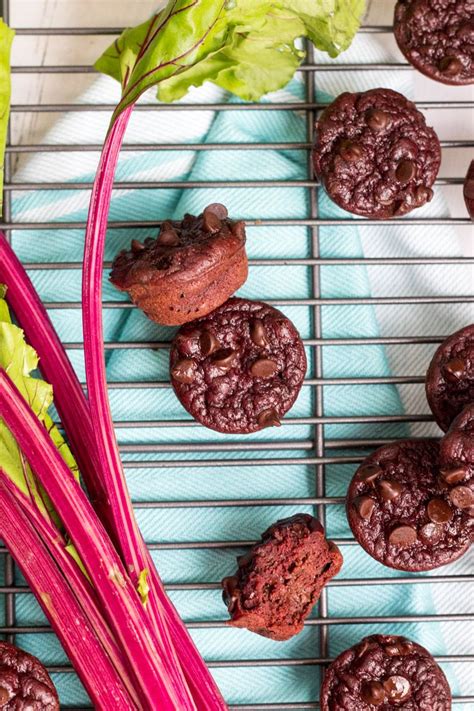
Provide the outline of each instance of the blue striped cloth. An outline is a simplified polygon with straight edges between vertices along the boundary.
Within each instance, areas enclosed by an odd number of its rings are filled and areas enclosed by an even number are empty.
[[[190,421],[169,387],[153,387],[167,380],[167,349],[125,348],[107,350],[109,382],[148,381],[150,389],[113,387],[110,392],[114,418],[124,424],[118,430],[131,493],[136,502],[243,499],[306,498],[316,495],[315,466],[306,460],[313,456],[314,426],[302,423],[264,431],[246,438],[222,436],[198,426],[153,427],[153,421]],[[233,218],[307,218],[310,214],[308,188],[186,189],[187,180],[304,180],[308,178],[307,155],[304,150],[194,151],[190,149],[176,151],[122,152],[117,181],[182,181],[183,189],[115,190],[110,220],[157,220],[182,217],[185,212],[199,213],[208,202],[224,202]],[[307,128],[303,111],[185,111],[179,112],[135,112],[126,140],[132,143],[216,143],[306,142]],[[149,543],[252,540],[276,519],[313,507],[289,505],[179,507],[137,510],[140,524]],[[48,190],[13,193],[14,221],[58,222],[57,230],[15,230],[12,245],[24,261],[81,261],[84,230],[61,227],[60,222],[85,221],[89,192]],[[410,436],[407,424],[379,422],[376,417],[417,411],[420,395],[389,385],[325,385],[324,410],[325,417],[375,416],[371,424],[354,422],[325,424],[326,456],[360,456],[361,452],[336,447],[338,440]],[[328,615],[340,618],[427,615],[468,611],[467,585],[434,584],[341,586],[328,588]],[[456,236],[447,228],[370,227],[355,219],[348,226],[319,228],[319,245],[322,258],[352,258],[391,254],[395,244],[403,254],[457,254]],[[422,333],[423,323],[435,333],[447,333],[468,322],[465,310],[415,311],[354,304],[321,306],[323,335],[327,340]],[[276,666],[222,667],[213,672],[229,703],[307,702],[318,698],[320,678],[317,665],[287,665]],[[295,660],[321,656],[318,627],[309,625],[297,638],[279,644],[244,631],[223,628],[195,629],[193,635],[207,660]],[[417,368],[422,372],[432,350],[386,349],[381,345],[323,347],[323,369],[325,378],[383,377]],[[328,651],[333,657],[369,632],[405,633],[439,655],[469,652],[470,630],[464,621],[359,625],[348,623],[331,626]],[[376,295],[424,292],[427,282],[395,269],[367,269],[366,265],[342,264],[321,267],[321,293],[324,298],[363,298]],[[235,557],[241,550],[220,547],[154,551],[157,565],[166,583],[216,582],[235,569]],[[239,295],[259,299],[307,299],[313,297],[312,268],[290,262],[287,266],[254,265]],[[248,228],[248,251],[250,259],[298,259],[312,256],[311,232],[307,227],[257,226]],[[20,168],[16,179],[91,182],[98,155],[82,152],[71,154],[42,154]],[[107,342],[138,343],[169,340],[175,330],[151,323],[138,310],[106,309],[104,315]],[[410,94],[409,74],[374,72],[317,74],[319,102],[348,89],[364,89],[382,84]],[[63,116],[45,139],[51,143],[102,142],[109,116],[99,113]],[[185,621],[215,621],[227,618],[218,589],[172,591],[170,595]],[[80,300],[80,270],[33,270],[33,280],[44,301]],[[345,563],[338,580],[404,576],[377,564],[356,545],[344,545]],[[62,339],[77,346],[69,351],[80,376],[84,379],[80,310],[50,309]],[[17,642],[50,664],[64,663],[63,652],[51,635],[20,635]],[[371,37],[360,36],[339,61],[385,61],[390,59]],[[336,463],[326,465],[326,496],[343,496],[356,465]],[[313,337],[315,309],[302,304],[282,307],[307,340]],[[156,230],[109,229],[106,258],[110,259],[133,238],[142,239]],[[86,704],[86,697],[74,675],[55,675],[63,703]],[[43,624],[43,615],[30,595],[17,596],[17,624]],[[443,664],[455,694],[474,693],[465,664]],[[329,537],[351,537],[342,505],[327,506],[327,530]],[[287,420],[315,416],[315,389],[305,385]],[[117,86],[101,77],[80,101],[100,102],[117,100]],[[303,80],[297,77],[289,87],[267,98],[267,102],[302,102],[307,99]],[[204,87],[186,101],[236,101],[213,87]],[[350,218],[319,192],[318,213],[323,218]],[[418,212],[418,216],[444,214],[446,207],[439,193],[433,203]],[[466,558],[433,574],[462,574],[470,569]],[[234,443],[237,448],[223,452],[206,449],[206,443]],[[104,300],[127,301],[106,282]],[[470,280],[463,266],[456,273],[457,291]],[[309,378],[313,377],[313,348],[308,346]],[[187,443],[190,450],[176,452],[168,445]],[[148,452],[132,450],[136,444],[151,446]],[[238,448],[253,443],[268,447],[264,449]],[[152,423],[145,428],[132,425],[138,420]],[[228,459],[229,466],[213,466]]]

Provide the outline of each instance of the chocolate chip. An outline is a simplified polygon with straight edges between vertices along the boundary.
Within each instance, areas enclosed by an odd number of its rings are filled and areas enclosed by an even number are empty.
[[[364,639],[359,646],[357,654],[357,657],[360,658],[373,646],[367,639]]]
[[[314,517],[310,516],[307,522],[307,526],[309,527],[310,531],[315,532],[324,533],[324,530],[320,522]],[[329,548],[332,550],[334,549],[335,545],[332,541],[328,540],[327,543]]]
[[[162,224],[161,228],[160,233],[157,239],[157,243],[163,246],[177,246],[180,242],[178,234],[173,226],[170,222],[167,221]]]
[[[362,147],[358,144],[350,141],[346,141],[341,144],[339,151],[339,155],[347,162],[354,162],[360,159],[363,155],[363,151]]]
[[[200,337],[200,344],[201,354],[205,357],[207,357],[220,348],[220,344],[214,334],[209,331],[204,331]]]
[[[377,132],[381,131],[387,127],[390,121],[389,115],[385,112],[381,110],[377,109],[369,109],[365,115],[367,124],[372,130]]]
[[[354,499],[352,503],[357,512],[362,519],[367,520],[371,518],[372,513],[375,506],[375,500],[370,497],[366,496],[359,496]]]
[[[427,513],[430,520],[434,523],[442,524],[450,521],[453,515],[453,513],[448,503],[442,499],[434,498],[428,502],[427,509]]]
[[[449,496],[452,503],[457,507],[463,509],[467,509],[474,505],[474,494],[471,489],[466,486],[457,486],[450,491]]]
[[[257,423],[261,428],[265,428],[275,426],[279,427],[281,424],[279,416],[277,412],[274,408],[270,408],[260,412],[257,418]]]
[[[244,567],[250,563],[253,559],[253,554],[250,550],[249,552],[237,558],[237,563],[239,567],[239,568]]]
[[[231,369],[236,358],[237,354],[233,349],[229,348],[224,348],[217,351],[213,354],[211,359],[213,365],[226,371],[226,372]]]
[[[414,178],[416,170],[416,167],[413,161],[409,160],[401,160],[396,168],[395,175],[398,181],[403,184],[408,182]]]
[[[203,216],[203,229],[207,232],[213,234],[220,232],[222,228],[222,222],[216,214],[212,212],[205,212]]]
[[[182,223],[184,228],[191,228],[195,225],[196,217],[188,213],[186,213],[183,218]]]
[[[181,383],[188,384],[193,382],[195,378],[196,374],[196,363],[191,359],[184,359],[176,362],[176,364],[172,367],[171,372],[172,377],[176,380]]]
[[[10,699],[10,695],[7,689],[3,687],[0,687],[0,707],[2,707],[8,703]]]
[[[261,347],[265,347],[268,343],[266,336],[266,332],[265,327],[262,320],[257,318],[252,321],[250,325],[250,336],[255,345]]]
[[[438,65],[441,72],[448,76],[455,76],[459,74],[463,69],[463,65],[459,58],[451,56],[442,58]]]
[[[390,677],[383,682],[383,687],[390,701],[405,701],[411,694],[411,685],[408,679],[402,676],[395,675]]]
[[[274,376],[278,370],[278,364],[274,361],[270,359],[264,358],[260,358],[255,361],[250,368],[250,372],[253,377],[257,377],[266,379]]]
[[[390,154],[392,156],[393,160],[398,162],[404,159],[407,160],[413,160],[417,154],[418,150],[413,136],[411,137],[400,137],[391,145]]]
[[[410,654],[412,650],[412,645],[411,641],[403,637],[394,637],[394,641],[390,642],[383,647],[388,656],[404,656]]]
[[[392,530],[389,536],[388,540],[390,544],[400,548],[410,547],[416,542],[417,538],[417,534],[416,530],[412,527],[407,525],[400,525]]]
[[[139,241],[135,239],[133,239],[131,243],[131,248],[132,252],[137,253],[142,251],[145,249],[145,245],[143,244]]]
[[[207,206],[204,210],[203,214],[205,215],[211,213],[218,217],[221,220],[225,220],[228,216],[228,211],[226,207],[222,204],[218,203],[214,203]]]
[[[383,471],[378,465],[368,464],[360,467],[357,474],[358,478],[362,481],[368,483],[373,483]]]
[[[462,379],[465,374],[466,367],[466,363],[463,359],[459,358],[453,358],[446,363],[443,367],[443,372],[445,379],[450,382],[455,383]]]
[[[415,199],[417,204],[422,205],[428,202],[430,202],[434,194],[433,190],[424,186],[418,186],[415,191]]]
[[[226,605],[230,614],[232,612],[238,599],[236,592],[238,585],[238,580],[237,576],[230,576],[222,579],[223,595],[222,593],[223,600]]]
[[[440,476],[445,483],[450,484],[454,484],[459,482],[463,480],[467,475],[469,471],[468,466],[460,466],[455,468],[449,469],[440,469]]]
[[[380,682],[374,681],[371,681],[362,683],[361,692],[361,696],[364,701],[369,705],[378,706],[384,703],[386,696],[385,692],[384,687]]]
[[[409,204],[410,202],[410,194],[408,193],[404,198],[403,200],[396,201],[394,204],[393,210],[393,214],[396,215],[401,215],[405,214],[405,206]]]
[[[379,494],[384,501],[391,501],[395,499],[400,495],[403,490],[403,486],[397,481],[388,479],[384,479],[379,481],[377,485],[377,490]]]
[[[234,236],[235,236],[239,239],[245,242],[246,237],[245,222],[243,221],[239,221],[234,223],[231,225],[231,230]]]
[[[197,329],[194,329],[184,334],[178,334],[175,342],[181,356],[185,355],[190,357],[196,353],[197,346],[197,342],[201,335],[201,331]]]
[[[441,539],[443,532],[443,527],[435,523],[428,523],[421,527],[419,534],[421,539],[425,544],[432,545],[436,544]]]

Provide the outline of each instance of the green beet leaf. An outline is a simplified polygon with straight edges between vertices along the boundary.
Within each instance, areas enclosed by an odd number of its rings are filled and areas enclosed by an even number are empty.
[[[224,0],[198,0],[194,2],[187,0],[170,0],[164,10],[136,28],[126,30],[103,55],[95,65],[98,70],[119,80],[122,85],[122,98],[114,114],[113,119],[126,108],[134,103],[143,92],[177,73],[198,62],[207,54],[214,43],[215,34],[219,31],[217,24],[224,8]]]
[[[0,19],[0,216],[2,212],[3,170],[7,132],[7,128],[9,119],[11,90],[10,71],[10,52],[13,39],[15,33]]]
[[[280,4],[296,13],[305,25],[307,37],[311,40],[317,49],[327,52],[329,56],[334,58],[349,47],[359,28],[361,20],[366,8],[366,0],[285,0]]]
[[[137,100],[144,91],[157,85],[158,99],[171,102],[183,97],[191,87],[210,81],[244,99],[253,101],[288,84],[306,55],[297,42],[302,38],[309,38],[317,48],[326,52],[332,57],[347,49],[359,27],[366,0],[228,0],[221,2],[202,0],[171,0],[162,11],[138,27],[125,30],[96,63],[96,69],[122,82],[122,98],[113,118]]]
[[[265,94],[287,84],[291,79],[305,55],[295,45],[295,38],[305,36],[305,26],[299,17],[292,12],[274,7],[270,14],[270,2],[263,7],[256,3],[257,7],[244,12],[238,7],[225,13],[219,22],[226,27],[225,43],[215,42],[215,49],[185,72],[177,74],[160,84],[158,88],[158,98],[169,103],[185,95],[191,86],[199,86],[206,81],[210,81],[246,100],[257,100]]]
[[[37,416],[43,423],[64,460],[79,482],[79,474],[76,462],[66,442],[48,414],[48,410],[53,401],[52,387],[33,373],[38,366],[38,358],[34,349],[25,342],[23,330],[12,323],[7,303],[5,299],[6,289],[0,284],[0,367],[4,369]],[[37,481],[15,440],[3,421],[0,418],[0,466],[24,494],[35,501],[42,513],[57,525],[59,524],[58,518],[47,495]]]

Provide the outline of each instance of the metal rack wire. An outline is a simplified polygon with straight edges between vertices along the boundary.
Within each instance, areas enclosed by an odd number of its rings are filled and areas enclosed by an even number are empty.
[[[304,305],[312,309],[313,333],[304,342],[311,351],[313,376],[304,382],[314,390],[314,411],[310,417],[289,416],[285,421],[288,426],[311,425],[313,435],[305,440],[278,441],[278,448],[284,456],[258,458],[259,467],[283,467],[301,463],[304,453],[304,464],[314,468],[314,496],[294,498],[156,501],[136,502],[137,509],[154,509],[312,505],[323,523],[329,506],[342,504],[344,498],[326,496],[325,469],[330,464],[356,464],[362,460],[364,451],[389,441],[383,438],[331,439],[325,435],[325,426],[349,423],[402,423],[429,422],[431,417],[424,414],[387,414],[380,416],[327,416],[324,409],[324,388],[339,385],[416,385],[423,382],[423,377],[410,375],[378,377],[334,378],[325,377],[323,367],[323,346],[397,345],[409,348],[421,344],[438,344],[447,334],[420,336],[386,336],[355,338],[324,338],[321,315],[323,306],[349,304],[372,305],[474,303],[474,295],[440,296],[419,296],[399,295],[384,297],[325,298],[321,296],[321,267],[331,265],[366,265],[371,266],[461,264],[474,263],[474,258],[461,257],[443,258],[429,257],[323,258],[319,250],[319,229],[324,226],[354,224],[347,219],[325,219],[318,216],[318,183],[313,179],[310,156],[308,152],[308,177],[304,180],[281,181],[145,182],[117,182],[116,188],[184,189],[226,187],[247,189],[255,187],[298,187],[308,190],[310,211],[306,219],[248,220],[249,225],[295,225],[307,227],[311,236],[311,257],[296,259],[253,259],[250,266],[293,264],[307,267],[312,273],[312,293],[310,298],[269,300],[281,306]],[[297,110],[306,114],[307,140],[303,142],[210,144],[125,144],[123,151],[190,150],[310,150],[315,116],[325,105],[315,101],[315,64],[311,50],[303,67],[306,95],[303,103],[265,104],[186,104],[186,110],[254,111]],[[317,617],[309,619],[306,624],[319,629],[319,652],[317,656],[294,659],[233,659],[208,662],[212,668],[323,666],[329,662],[329,635],[332,625],[419,622],[425,624],[435,621],[456,622],[473,621],[474,614],[419,615],[386,617],[370,616],[336,617],[330,612],[326,590],[320,601]],[[212,441],[207,442],[122,444],[123,454],[186,454],[180,461],[175,458],[124,462],[125,468],[212,467],[223,469],[234,466],[245,467],[255,464],[253,459],[192,458],[193,453],[249,451],[259,453],[275,449],[276,442],[246,442]],[[4,229],[8,236],[14,230],[58,229],[58,222],[19,222],[12,219],[12,191],[47,190],[85,190],[91,186],[85,183],[63,182],[13,182],[12,159],[15,155],[79,150],[74,144],[51,145],[39,144],[12,145],[9,134],[5,167]],[[0,622],[0,633],[13,642],[18,635],[48,633],[48,627],[18,625],[16,612],[17,598],[26,588],[15,583],[15,565],[5,549],[0,547],[0,556],[4,557],[4,581],[0,588],[0,596],[5,595],[5,620]],[[448,573],[419,576],[335,579],[329,587],[450,583],[456,585],[474,581],[474,575],[453,575]],[[249,540],[202,540],[150,544],[151,550],[168,551],[240,549],[251,544]],[[82,112],[111,111],[114,107],[107,104],[65,104],[13,105],[12,121],[25,112]],[[53,35],[64,36],[117,35],[121,29],[72,27],[60,28],[18,28],[17,35]],[[91,73],[91,66],[16,66],[13,74],[46,74],[65,75]],[[370,64],[317,64],[318,71],[410,69],[406,63],[374,63]],[[316,698],[308,702],[276,703],[265,702],[231,707],[239,711],[302,709],[318,709]],[[110,341],[105,345],[108,352],[123,349],[140,350],[169,348],[166,341]],[[404,225],[469,225],[467,218],[418,218],[415,214],[404,220]],[[168,382],[114,381],[109,384],[111,390],[168,388]],[[474,101],[418,102],[424,109],[473,109]],[[167,428],[171,423],[166,420],[137,420],[133,422],[116,421],[116,428]],[[202,581],[194,583],[174,583],[167,586],[170,591],[217,590],[219,583]],[[26,265],[30,271],[55,269],[76,270],[82,266],[77,262],[53,262],[48,264],[30,261]],[[110,228],[155,227],[160,222],[111,221]],[[189,623],[191,629],[223,628],[223,620],[196,620]],[[78,310],[80,302],[55,301],[46,304],[48,308],[59,310]],[[139,104],[137,111],[180,111],[183,107],[176,105],[157,108],[156,104]],[[441,662],[474,662],[474,655],[458,654],[437,658]],[[474,146],[472,141],[450,140],[442,143],[444,148],[468,148]],[[131,305],[122,301],[106,301],[105,309],[130,309]],[[389,26],[364,26],[362,33],[391,32]],[[461,177],[439,179],[436,184],[454,186],[462,184]],[[189,420],[173,420],[173,426],[188,428],[200,427],[197,423]],[[61,222],[60,229],[82,229],[84,222]],[[72,673],[71,667],[51,666],[50,670],[58,675]],[[474,704],[474,695],[454,698],[455,703]],[[94,152],[100,150],[99,144],[80,145],[80,151]],[[352,538],[335,539],[342,546],[356,546]],[[82,343],[66,343],[68,351],[82,350]],[[3,2],[3,17],[9,21],[9,3]],[[364,225],[393,223],[365,220]]]

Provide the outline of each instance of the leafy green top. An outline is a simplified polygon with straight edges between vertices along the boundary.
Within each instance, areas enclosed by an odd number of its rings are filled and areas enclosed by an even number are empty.
[[[205,81],[211,81],[244,99],[252,101],[287,84],[306,54],[298,48],[297,40],[306,36],[320,49],[335,57],[349,46],[358,29],[366,0],[169,0],[165,8],[146,22],[135,28],[125,30],[97,61],[96,69],[122,82],[122,98],[113,118],[136,101],[143,92],[158,84],[158,98],[169,103],[183,97],[191,86],[199,86]]]
[[[48,414],[48,410],[53,401],[52,387],[37,376],[32,375],[38,364],[38,358],[34,349],[25,342],[23,331],[12,323],[7,303],[4,298],[6,293],[5,287],[0,284],[0,367],[4,369],[37,416],[44,424],[58,450],[78,481],[79,477],[77,465],[69,448]],[[58,519],[46,494],[37,481],[17,443],[4,422],[0,418],[0,466],[24,494],[35,501],[40,511],[58,525]]]
[[[2,209],[3,166],[5,151],[7,131],[10,109],[11,84],[10,79],[10,51],[14,33],[0,18],[0,216]]]

